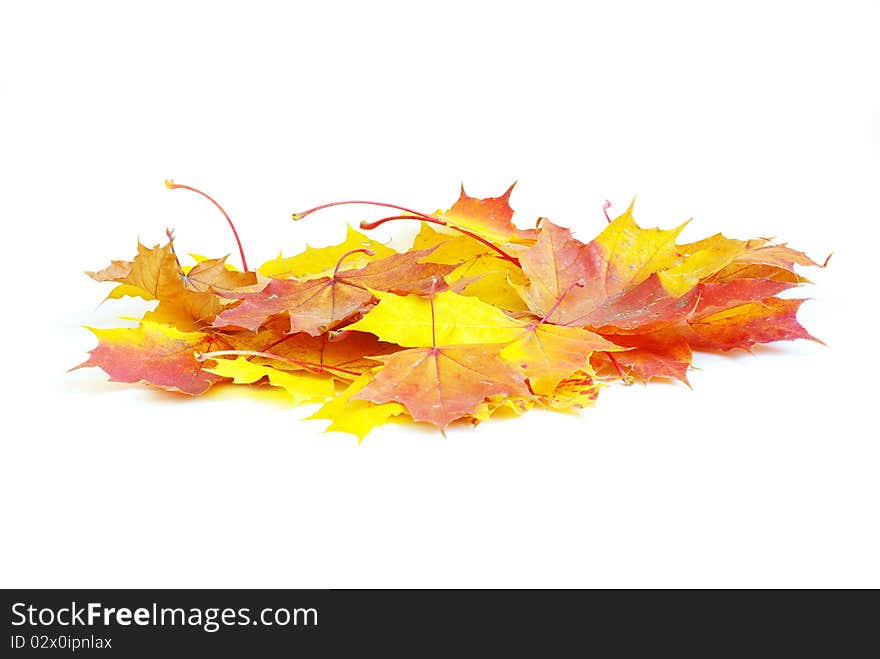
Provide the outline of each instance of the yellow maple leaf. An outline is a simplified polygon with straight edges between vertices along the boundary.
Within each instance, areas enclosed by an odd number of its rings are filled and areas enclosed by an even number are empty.
[[[321,420],[325,419],[333,421],[324,432],[346,432],[357,436],[360,443],[374,428],[387,422],[392,418],[405,413],[405,408],[402,404],[395,402],[378,404],[363,400],[356,399],[352,400],[352,396],[358,393],[370,382],[370,377],[367,373],[357,378],[340,394],[327,402],[316,412],[308,418]]]
[[[576,372],[558,384],[551,394],[542,400],[545,407],[558,411],[573,411],[594,406],[597,397],[602,385],[594,380],[588,372]]]
[[[584,329],[574,327],[558,326],[544,323],[529,325],[517,340],[504,348],[500,353],[502,358],[521,370],[529,380],[531,390],[537,395],[549,395],[563,379],[578,371],[590,372],[589,359],[593,351],[617,351],[626,349],[617,346],[599,335]]]
[[[346,269],[352,269],[363,266],[366,262],[394,255],[395,251],[348,226],[346,240],[340,244],[321,248],[309,247],[299,254],[289,257],[280,256],[261,265],[257,271],[266,277],[312,279],[332,274],[340,258],[349,251],[360,249],[368,249],[375,253],[371,256],[364,253],[353,254],[345,262]]]
[[[266,377],[272,386],[279,387],[288,392],[294,398],[294,404],[300,404],[310,402],[323,402],[334,396],[335,392],[333,379],[328,377],[299,372],[280,370],[264,364],[254,363],[241,356],[234,359],[216,359],[216,366],[205,366],[203,370],[222,377],[231,378],[235,384],[252,384]]]
[[[607,296],[646,280],[654,273],[677,265],[680,257],[674,242],[687,223],[670,230],[662,230],[658,228],[646,229],[639,226],[635,221],[633,215],[633,203],[626,211],[612,221],[594,241],[607,264],[604,287]]]
[[[692,243],[678,246],[678,251],[681,255],[677,263],[657,273],[661,283],[672,296],[680,296],[692,289],[700,280],[717,272],[728,265],[745,250],[746,242],[741,240],[729,239],[719,233],[708,238]]]
[[[193,253],[187,254],[198,264],[203,262],[212,260],[211,258],[201,254]],[[224,268],[230,272],[241,272],[238,268],[232,264],[224,262]],[[194,266],[183,266],[184,271],[187,272]]]
[[[490,254],[481,254],[467,261],[446,277],[450,285],[460,280],[473,279],[459,292],[463,295],[475,297],[488,304],[510,311],[527,311],[528,307],[516,288],[527,285],[528,281],[521,269],[509,261]]]
[[[426,262],[454,265],[460,265],[445,278],[450,285],[465,278],[473,281],[457,291],[464,295],[476,297],[489,304],[511,311],[525,311],[529,309],[514,286],[526,286],[528,280],[517,265],[502,258],[485,245],[468,236],[452,234],[434,230],[428,223],[422,223],[421,230],[414,240],[413,249],[423,249],[434,248],[430,255],[425,258]]]
[[[508,316],[498,309],[475,298],[447,291],[433,295],[433,308],[430,299],[413,295],[403,296],[377,291],[372,292],[381,302],[360,320],[346,329],[369,332],[384,340],[406,347],[429,347],[443,345],[455,345],[505,343],[516,340],[523,332],[524,324]]]
[[[111,290],[106,299],[120,299],[127,296],[130,297],[140,297],[147,300],[151,299],[147,292],[136,286],[128,284],[119,284]]]
[[[498,412],[506,412],[521,416],[533,408],[536,400],[532,397],[495,395],[490,397],[478,405],[476,410],[470,416],[471,422],[475,425],[487,420],[493,416]]]
[[[471,237],[455,233],[434,230],[428,223],[422,221],[420,230],[414,239],[413,250],[419,250],[435,248],[425,260],[433,263],[450,264],[459,264],[480,255],[494,253],[489,247]]]

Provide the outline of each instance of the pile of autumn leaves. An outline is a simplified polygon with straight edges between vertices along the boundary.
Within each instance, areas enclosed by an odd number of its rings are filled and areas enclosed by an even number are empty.
[[[498,198],[474,199],[463,192],[451,209],[411,220],[424,220],[411,250],[398,253],[350,227],[344,243],[266,262],[255,271],[238,271],[222,259],[197,258],[194,266],[181,266],[172,241],[150,248],[140,245],[133,261],[116,261],[91,277],[118,284],[107,297],[132,296],[159,302],[134,328],[92,329],[100,342],[82,366],[99,366],[116,382],[142,382],[191,395],[203,394],[216,383],[277,386],[287,391],[295,403],[323,403],[311,418],[331,420],[328,429],[352,433],[362,439],[373,428],[396,417],[434,424],[442,430],[455,421],[479,423],[503,408],[520,414],[536,406],[567,411],[593,404],[603,381],[672,378],[685,381],[693,350],[749,349],[754,344],[811,337],[795,318],[802,300],[776,298],[780,292],[807,281],[794,272],[794,265],[817,265],[802,253],[764,239],[742,241],[716,235],[694,243],[675,244],[681,230],[644,229],[635,224],[631,206],[588,244],[576,240],[568,230],[541,218],[534,229],[516,228],[508,201],[511,189]]]

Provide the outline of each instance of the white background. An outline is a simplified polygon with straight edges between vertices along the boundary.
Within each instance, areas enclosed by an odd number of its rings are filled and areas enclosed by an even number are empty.
[[[0,458],[0,585],[8,587],[721,586],[880,586],[875,263],[877,250],[880,131],[876,2],[609,3],[533,2],[378,3],[76,3],[4,2],[0,11],[0,223],[3,281],[3,434]],[[775,236],[819,259],[836,252],[827,271],[805,273],[816,282],[799,318],[831,347],[801,341],[730,357],[697,356],[692,391],[681,385],[611,387],[580,417],[539,413],[441,434],[403,425],[377,430],[360,446],[349,436],[321,433],[324,422],[300,421],[309,408],[290,409],[276,397],[218,396],[192,400],[134,385],[109,384],[96,368],[66,374],[96,343],[82,325],[112,326],[130,303],[98,304],[108,290],[81,273],[133,255],[137,238],[154,245],[174,226],[180,250],[238,257],[222,219],[204,199],[161,185],[166,176],[216,195],[236,221],[252,263],[343,238],[345,222],[378,217],[368,210],[338,209],[293,225],[290,212],[337,198],[376,198],[432,211],[453,202],[461,180],[475,197],[497,194],[519,179],[512,201],[522,226],[545,214],[588,241],[604,224],[600,205],[607,196],[619,211],[638,193],[637,220],[666,228],[692,216],[686,239],[723,231],[731,237]],[[399,229],[392,224],[377,231],[384,241]]]

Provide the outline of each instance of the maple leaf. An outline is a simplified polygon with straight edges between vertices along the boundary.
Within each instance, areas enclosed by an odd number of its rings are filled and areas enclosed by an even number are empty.
[[[130,270],[119,282],[140,290],[140,296],[147,300],[153,300],[172,299],[184,292],[182,274],[173,247],[173,243],[170,241],[164,245],[150,248],[138,243],[138,254],[132,261]]]
[[[295,404],[318,401],[322,403],[335,395],[333,380],[329,378],[310,374],[292,373],[263,364],[256,364],[245,357],[239,356],[234,359],[217,359],[214,365],[206,365],[202,370],[224,378],[231,378],[234,384],[252,384],[260,381],[265,378],[272,386],[281,388],[291,395]]]
[[[795,284],[791,282],[759,278],[748,278],[744,279],[731,279],[724,281],[712,281],[701,283],[699,287],[699,298],[694,310],[693,316],[697,318],[702,317],[714,312],[770,298],[785,290],[792,288]]]
[[[169,240],[167,244],[150,248],[138,243],[138,254],[131,262],[113,261],[109,267],[97,273],[86,273],[99,281],[116,281],[119,285],[107,297],[117,298],[125,295],[159,301],[159,305],[145,316],[146,320],[174,325],[183,330],[199,329],[212,321],[225,306],[223,302],[212,290],[215,286],[228,290],[252,285],[256,283],[255,273],[231,272],[225,268],[225,258],[206,260],[184,271],[179,263],[173,247],[173,241]]]
[[[801,299],[783,299],[772,297],[695,317],[688,321],[686,327],[670,328],[668,335],[676,333],[686,339],[694,349],[727,351],[738,348],[748,349],[756,344],[787,340],[806,339],[822,343],[814,337],[799,323],[796,317],[798,309],[805,300]]]
[[[443,290],[447,287],[444,277],[457,269],[453,265],[422,261],[429,260],[434,247],[421,250],[414,250],[401,254],[394,254],[383,259],[374,261],[361,268],[346,270],[338,273],[337,278],[351,284],[365,288],[404,294],[412,293],[421,294]]]
[[[494,416],[500,416],[500,413],[510,413],[516,416],[520,416],[533,409],[538,402],[538,398],[534,396],[517,396],[496,395],[487,397],[484,401],[479,404],[474,412],[464,417],[464,420],[469,421],[475,426],[485,421]]]
[[[483,255],[462,265],[447,277],[450,287],[463,295],[477,298],[486,303],[510,312],[522,312],[529,310],[516,288],[527,285],[527,281],[521,270],[507,261],[491,255]]]
[[[509,204],[509,198],[515,186],[515,182],[500,197],[473,198],[466,194],[463,184],[461,188],[460,197],[450,209],[435,214],[448,224],[476,233],[496,243],[517,242],[529,243],[535,239],[535,231],[531,229],[524,230],[516,227],[512,221],[513,211]]]
[[[559,411],[571,411],[583,409],[594,405],[602,385],[595,381],[593,375],[585,371],[578,371],[561,381],[554,389],[550,395],[542,399],[543,405],[548,408]]]
[[[305,281],[286,279],[273,279],[258,293],[239,294],[235,296],[241,303],[220,313],[213,322],[213,327],[224,328],[235,327],[255,331],[274,318],[283,315],[288,323],[286,331],[290,333],[303,332],[317,336],[335,328],[370,307],[376,298],[367,290],[335,277],[323,277]]]
[[[388,354],[401,349],[397,345],[380,341],[373,334],[346,330],[332,334],[328,332],[315,337],[306,333],[287,334],[288,325],[285,319],[279,318],[268,323],[258,332],[232,332],[223,334],[224,339],[234,349],[272,353],[295,361],[272,361],[272,367],[288,370],[298,370],[306,368],[294,362],[310,363],[331,369],[331,375],[339,379],[350,380],[380,364],[368,356]]]
[[[434,249],[425,259],[430,262],[448,264],[456,266],[454,270],[445,277],[451,285],[459,282],[465,284],[457,292],[466,295],[476,297],[485,302],[506,310],[515,311],[526,311],[527,307],[515,287],[528,285],[528,281],[519,266],[509,260],[501,258],[491,249],[467,236],[455,236],[431,229],[427,223],[422,223],[422,228],[414,240],[413,249]]]
[[[752,264],[776,267],[790,271],[794,271],[794,265],[821,267],[827,266],[828,259],[822,266],[810,258],[803,252],[790,248],[785,244],[772,244],[769,239],[760,238],[747,241],[743,253],[737,256],[733,261],[740,264]]]
[[[451,266],[419,262],[430,250],[396,254],[371,263],[360,269],[339,271],[342,260],[352,252],[342,254],[331,276],[305,280],[273,279],[259,292],[236,295],[242,303],[221,313],[214,322],[214,327],[238,327],[254,331],[274,317],[283,314],[289,319],[288,333],[303,332],[317,336],[341,325],[367,310],[376,300],[370,287],[420,293],[446,286],[442,276],[453,270]]]
[[[183,332],[172,326],[144,320],[135,328],[98,329],[88,328],[99,340],[99,345],[91,351],[89,359],[72,369],[97,366],[110,375],[110,381],[131,383],[142,381],[167,389],[193,395],[202,394],[222,377],[205,370],[202,363],[195,358],[196,353],[204,352],[217,345],[218,339],[208,334],[199,332]]]
[[[618,351],[624,349],[597,334],[581,328],[560,326],[539,322],[533,322],[526,325],[521,336],[515,341],[504,347],[500,354],[502,358],[523,372],[528,379],[530,388],[535,394],[550,395],[562,380],[576,372],[589,369],[589,362],[592,353],[598,351]]]
[[[392,418],[406,413],[403,405],[396,402],[378,403],[352,398],[363,390],[370,380],[369,375],[363,374],[350,383],[347,389],[325,404],[321,408],[308,418],[332,420],[324,432],[344,432],[356,435],[360,443],[374,428],[387,422]]]
[[[654,332],[630,334],[607,334],[606,338],[621,346],[627,346],[633,349],[617,355],[613,363],[606,355],[594,354],[592,362],[595,367],[603,367],[606,374],[623,367],[627,376],[643,382],[656,378],[674,378],[688,384],[686,374],[691,362],[692,350],[726,351],[738,348],[747,350],[756,344],[783,340],[806,339],[818,341],[807,332],[796,319],[797,311],[803,300],[784,300],[773,296],[796,285],[794,281],[754,278],[718,280],[714,277],[698,285],[697,303],[689,315]],[[752,265],[738,273],[756,274]],[[768,271],[768,276],[776,275]]]
[[[625,368],[627,376],[643,382],[656,378],[674,378],[688,384],[686,374],[691,362],[691,350],[714,351],[749,350],[756,344],[787,340],[804,339],[821,342],[806,331],[796,318],[799,307],[805,300],[768,297],[743,304],[734,299],[727,302],[720,300],[701,306],[686,320],[651,333],[631,335],[607,335],[608,339],[622,346],[628,346],[633,349],[617,354],[613,362],[614,369]],[[593,354],[592,365],[598,369],[603,366],[606,374],[610,372],[607,355]],[[746,280],[750,288],[760,290],[762,286],[755,286],[751,280]],[[779,284],[779,282],[763,282],[767,284]]]
[[[500,310],[477,299],[449,291],[441,292],[427,298],[412,295],[404,296],[374,291],[380,303],[362,318],[348,327],[348,329],[373,333],[381,339],[405,347],[431,347],[437,345],[453,345],[503,343],[515,341],[522,335],[524,324],[506,315]]]
[[[100,271],[86,271],[86,274],[95,280],[100,282],[111,281],[115,281],[119,282],[123,279],[130,273],[132,265],[131,261],[113,260],[109,266]]]
[[[499,355],[500,347],[493,348],[485,344],[451,344],[461,338],[466,342],[477,337],[511,329],[503,327],[505,315],[485,303],[447,291],[439,294],[433,292],[426,298],[392,296],[382,297],[379,307],[385,306],[392,317],[402,309],[409,308],[414,311],[412,328],[395,343],[406,345],[431,339],[427,347],[415,347],[376,358],[384,365],[354,398],[380,404],[395,402],[403,404],[413,420],[430,422],[443,430],[452,422],[477,412],[478,406],[491,396],[530,397],[523,375],[508,365]],[[456,327],[466,309],[474,313],[466,327]],[[429,322],[427,329],[418,325],[419,321]],[[394,329],[401,330],[399,323]]]
[[[785,340],[805,339],[819,341],[803,328],[796,318],[797,311],[804,300],[772,297],[807,280],[794,272],[794,265],[820,266],[806,255],[783,245],[771,245],[764,238],[745,242],[745,249],[728,265],[703,280],[697,287],[697,303],[691,314],[641,339],[634,337],[608,336],[614,342],[623,345],[636,346],[634,350],[619,356],[618,361],[629,368],[636,379],[645,380],[655,377],[673,377],[686,382],[685,372],[690,350],[726,351],[736,349],[749,349],[756,344]]]
[[[486,245],[468,236],[448,231],[433,229],[431,225],[425,222],[421,222],[420,230],[413,240],[413,250],[433,249],[428,260],[437,263],[459,265],[481,255],[496,253]]]
[[[444,430],[451,422],[474,413],[480,403],[490,396],[496,395],[529,397],[529,393],[522,376],[485,345],[473,344],[459,346],[411,348],[378,359],[385,365],[367,386],[353,397],[377,403],[399,402],[403,404],[414,420],[430,422]]]
[[[680,296],[694,288],[700,281],[732,263],[744,253],[747,248],[747,242],[727,238],[720,234],[692,243],[676,246],[677,256],[673,263],[656,272],[665,291],[674,296]]]
[[[156,300],[161,290],[168,293],[175,292],[174,280],[181,275],[170,242],[162,247],[158,245],[151,249],[138,242],[137,253],[133,261],[113,260],[110,266],[98,272],[86,271],[86,274],[97,281],[103,282],[112,281],[120,284],[107,297],[117,298],[125,295],[142,298],[146,300]]]
[[[746,242],[743,251],[727,265],[703,279],[702,283],[714,283],[729,282],[738,280],[769,281],[792,284],[809,283],[808,279],[795,272],[794,265],[820,267],[825,267],[830,257],[821,265],[811,259],[802,252],[789,248],[785,244],[773,245],[766,239],[753,239]]]
[[[620,377],[619,369],[625,370],[625,378],[630,378],[645,383],[658,378],[676,379],[689,385],[687,375],[692,359],[692,351],[689,343],[681,337],[670,337],[665,339],[651,334],[637,334],[635,335],[617,335],[608,337],[616,344],[630,349],[611,355],[606,352],[594,352],[591,356],[591,364],[596,371],[612,377]]]
[[[520,261],[530,284],[520,292],[533,312],[543,316],[553,309],[553,324],[598,328],[609,326],[625,330],[671,322],[688,314],[692,309],[695,295],[673,296],[663,286],[655,269],[677,263],[678,255],[673,242],[681,228],[666,232],[655,230],[642,234],[631,220],[631,214],[625,214],[616,220],[593,242],[585,244],[573,238],[570,231],[546,221],[542,224],[536,244],[521,254]],[[620,247],[621,241],[631,244],[632,253]],[[571,289],[574,282],[583,282],[584,286]]]
[[[189,268],[184,268],[181,278],[185,288],[194,291],[206,291],[223,290],[228,291],[246,288],[257,284],[256,272],[242,272],[232,268],[226,262],[226,257],[211,259],[198,256],[196,265]]]
[[[307,247],[302,253],[289,257],[280,256],[261,265],[258,269],[259,273],[269,278],[317,278],[330,275],[341,257],[355,250],[371,250],[372,256],[365,251],[357,253],[351,263],[352,266],[363,265],[371,260],[377,260],[396,254],[394,250],[372,239],[368,236],[348,226],[346,240],[339,244],[321,248]]]

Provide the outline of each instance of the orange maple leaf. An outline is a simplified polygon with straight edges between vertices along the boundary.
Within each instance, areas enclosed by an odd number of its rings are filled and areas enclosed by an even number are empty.
[[[522,376],[497,355],[498,346],[493,347],[475,344],[471,345],[406,349],[387,356],[377,357],[384,365],[370,383],[353,398],[378,403],[398,402],[404,405],[414,420],[428,422],[444,429],[452,422],[474,413],[486,398],[495,395],[531,397]]]
[[[289,319],[288,333],[303,332],[316,336],[339,327],[367,310],[376,300],[370,289],[406,293],[421,293],[446,286],[443,276],[453,270],[455,266],[419,262],[431,253],[431,249],[393,255],[370,263],[359,269],[339,271],[344,257],[357,252],[373,253],[366,249],[350,250],[341,257],[332,276],[302,281],[290,279],[273,279],[259,292],[231,296],[242,300],[240,304],[221,313],[212,324],[217,328],[236,327],[255,331],[273,318],[282,314]]]
[[[530,243],[534,241],[536,236],[534,229],[519,229],[514,225],[512,220],[514,213],[508,202],[515,185],[515,182],[500,197],[477,198],[469,197],[462,183],[459,199],[446,211],[437,213],[447,224],[474,232],[496,243],[517,242]]]
[[[697,297],[694,292],[674,297],[664,288],[655,272],[648,272],[644,267],[639,271],[616,272],[613,259],[595,240],[587,245],[575,239],[569,231],[546,220],[540,228],[536,244],[519,255],[523,270],[531,284],[522,290],[523,297],[533,311],[545,316],[552,308],[555,312],[549,319],[553,324],[592,328],[603,333],[619,330],[632,330],[672,323],[690,313]],[[582,282],[583,286],[572,288],[574,282]]]
[[[433,341],[431,347],[412,348],[376,358],[384,365],[374,378],[353,398],[378,403],[398,402],[403,404],[414,420],[430,422],[444,430],[451,422],[475,413],[479,405],[491,396],[502,395],[508,397],[530,398],[531,394],[525,384],[524,376],[502,359],[499,354],[501,346],[480,344],[436,346],[434,291],[429,294]]]
[[[93,366],[97,366],[109,374],[111,381],[131,383],[142,381],[159,387],[192,395],[202,394],[222,377],[203,371],[203,363],[196,359],[196,353],[210,350],[222,344],[216,336],[200,332],[182,332],[172,326],[143,320],[137,328],[99,329],[89,328],[99,340],[99,345],[91,351],[89,359],[70,370]]]

